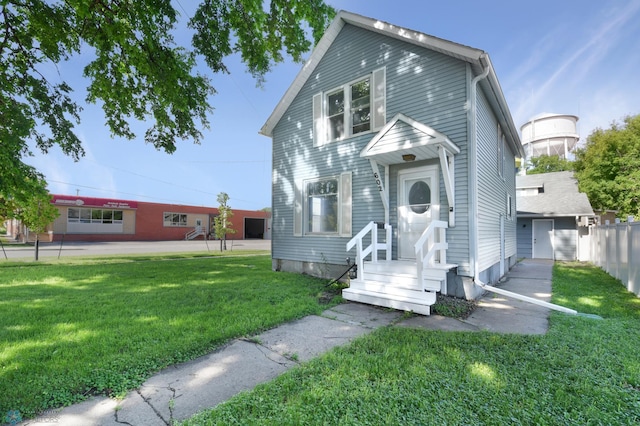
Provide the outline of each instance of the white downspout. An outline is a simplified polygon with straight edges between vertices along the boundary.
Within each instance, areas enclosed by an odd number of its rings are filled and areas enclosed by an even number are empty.
[[[470,256],[473,267],[474,282],[479,282],[478,249],[478,241],[479,239],[477,221],[477,214],[478,209],[477,198],[478,189],[477,168],[478,164],[477,157],[477,85],[480,81],[488,76],[490,68],[486,67],[482,73],[474,78],[471,83],[469,118],[471,128],[470,133],[469,153],[470,163],[470,179],[472,183],[471,200],[471,205],[472,211],[469,216],[470,220]],[[483,54],[480,58],[480,62],[482,65],[482,59],[486,56]]]
[[[574,315],[578,315],[578,311],[558,305],[522,295],[485,284],[479,280],[475,278],[475,284],[478,285],[485,290],[489,291],[509,297],[517,299],[540,306],[550,309],[555,310],[569,314]]]
[[[510,297],[541,306],[573,315],[577,315],[578,311],[561,306],[529,297],[488,285],[482,282],[479,277],[478,256],[478,248],[477,244],[479,239],[478,230],[475,219],[478,208],[477,201],[478,184],[477,173],[477,127],[476,123],[477,115],[477,103],[476,99],[477,91],[477,85],[479,81],[487,77],[491,68],[487,66],[482,73],[474,78],[471,83],[470,107],[471,125],[471,133],[470,156],[473,163],[470,172],[470,176],[473,183],[472,200],[471,204],[473,209],[473,214],[470,215],[471,230],[470,235],[471,256],[473,260],[474,274],[474,283],[484,290]],[[487,56],[483,54],[480,58],[480,62],[482,66],[482,59]]]

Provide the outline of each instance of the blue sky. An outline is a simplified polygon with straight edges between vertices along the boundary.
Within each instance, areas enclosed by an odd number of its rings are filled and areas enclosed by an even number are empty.
[[[596,127],[605,128],[626,115],[640,113],[640,0],[540,0],[533,2],[506,0],[456,0],[440,1],[418,0],[327,0],[333,7],[364,15],[483,50],[490,55],[517,128],[534,116],[546,112],[579,115],[578,128],[582,144]],[[27,161],[46,175],[51,193],[193,205],[217,206],[216,197],[221,191],[229,194],[231,208],[253,210],[271,206],[271,140],[257,133],[303,65],[291,63],[277,65],[267,77],[263,87],[259,89],[237,58],[229,58],[230,75],[212,75],[212,82],[218,93],[211,98],[215,110],[210,119],[211,126],[200,145],[179,141],[177,152],[169,155],[145,144],[142,136],[135,140],[112,139],[105,128],[102,112],[97,105],[83,105],[82,122],[77,128],[87,155],[76,164],[55,148],[46,155],[38,153]],[[78,61],[57,66],[56,72],[75,87],[77,99],[84,100],[85,93]],[[183,0],[181,6],[190,4]]]

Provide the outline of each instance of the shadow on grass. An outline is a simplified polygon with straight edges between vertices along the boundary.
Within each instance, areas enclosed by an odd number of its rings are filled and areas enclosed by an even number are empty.
[[[628,291],[622,283],[599,268],[590,264],[574,262],[558,262],[554,265],[553,274],[553,302],[576,310],[581,313],[596,314],[606,318],[633,318],[640,319],[640,298]]]
[[[0,288],[4,297],[0,301],[0,413],[18,409],[22,414],[32,415],[41,410],[74,403],[92,394],[119,395],[138,386],[153,373],[164,367],[203,355],[233,338],[262,331],[284,322],[327,309],[318,301],[326,282],[307,276],[271,271],[270,255],[256,256],[231,256],[172,261],[91,262],[74,265],[30,264],[0,268]]]

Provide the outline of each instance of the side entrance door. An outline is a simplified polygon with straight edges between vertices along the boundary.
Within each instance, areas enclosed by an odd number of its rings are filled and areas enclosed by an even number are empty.
[[[533,239],[532,256],[535,260],[537,258],[544,259],[554,259],[553,239],[554,227],[554,223],[553,219],[541,219],[539,220],[533,220],[532,225]]]
[[[439,218],[439,190],[438,165],[401,170],[398,177],[398,259],[415,259],[415,250],[414,245],[432,220]]]

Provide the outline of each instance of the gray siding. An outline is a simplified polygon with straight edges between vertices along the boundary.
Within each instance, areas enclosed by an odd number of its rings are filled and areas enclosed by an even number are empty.
[[[564,217],[560,218],[554,218],[554,252],[555,260],[571,261],[577,259],[577,235],[578,233],[575,218],[571,217]]]
[[[519,218],[517,221],[517,258],[532,258],[532,220],[528,218]]]
[[[574,217],[546,217],[543,219],[553,219],[554,223],[553,242],[555,260],[571,261],[577,259],[577,245],[578,233]],[[531,218],[519,218],[517,222],[517,254],[518,258],[532,258],[533,254],[533,227]]]
[[[490,107],[481,87],[479,86],[476,99],[477,103],[477,194],[478,258],[479,271],[483,271],[500,262],[500,217],[504,216],[505,244],[505,259],[514,256],[517,250],[516,241],[515,188],[515,155],[505,144],[505,164],[502,177],[498,171],[498,122]],[[512,196],[512,217],[507,216],[507,194]]]
[[[346,255],[345,246],[349,238],[309,236],[293,237],[293,214],[295,185],[303,179],[334,175],[346,170],[353,172],[353,232],[354,236],[368,221],[384,221],[384,211],[381,199],[373,178],[369,162],[360,158],[359,153],[375,134],[374,132],[358,135],[341,142],[330,143],[320,147],[313,147],[312,128],[312,96],[318,92],[330,90],[364,76],[381,67],[386,66],[386,117],[390,120],[396,113],[402,113],[447,135],[462,151],[455,159],[457,215],[456,226],[448,231],[449,246],[448,261],[461,264],[462,269],[469,269],[467,145],[466,103],[466,64],[450,57],[348,25],[346,25],[336,39],[273,132],[273,259],[344,265]],[[390,212],[394,228],[396,180],[398,167],[391,167],[391,178],[387,185],[391,198]],[[446,219],[446,196],[442,180],[440,190],[442,219]]]

